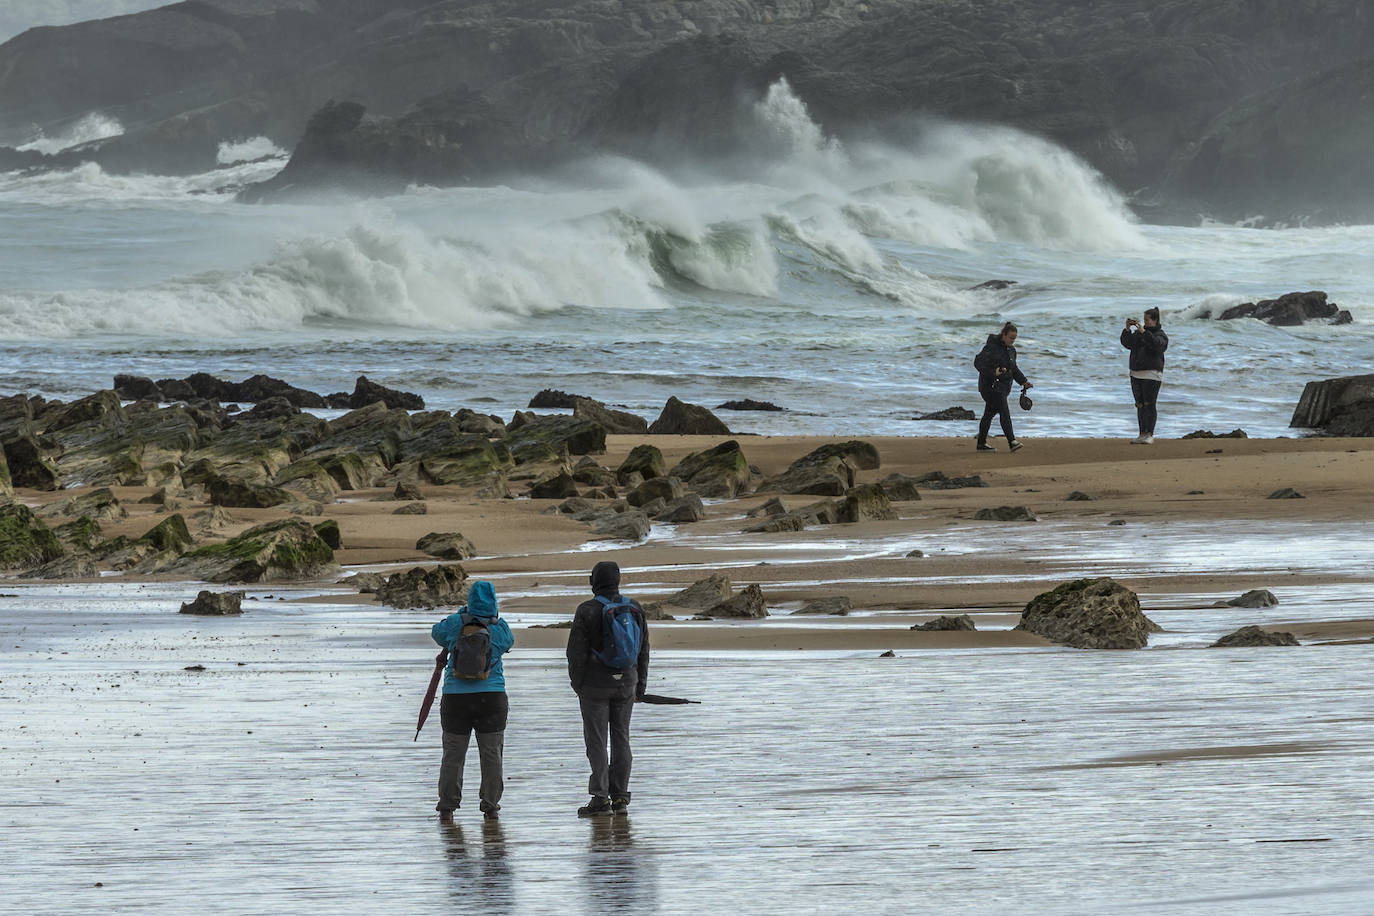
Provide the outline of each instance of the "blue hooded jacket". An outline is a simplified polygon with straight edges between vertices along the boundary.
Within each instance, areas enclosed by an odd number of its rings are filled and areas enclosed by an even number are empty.
[[[432,637],[437,644],[452,651],[455,642],[460,634],[464,612],[475,618],[487,618],[491,644],[492,666],[488,677],[483,680],[457,678],[453,675],[451,664],[445,669],[443,694],[460,694],[505,691],[502,658],[514,645],[513,634],[504,620],[499,619],[497,602],[492,583],[479,579],[471,584],[468,594],[468,604],[458,612],[443,619],[432,626]]]

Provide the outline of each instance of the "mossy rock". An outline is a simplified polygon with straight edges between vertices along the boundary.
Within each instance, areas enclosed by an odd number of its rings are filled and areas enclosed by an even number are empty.
[[[667,475],[666,463],[659,448],[649,444],[642,444],[635,447],[616,470],[617,480],[623,485],[627,485],[631,474],[638,473],[643,481]]]
[[[104,539],[99,523],[87,514],[75,520],[56,527],[52,531],[66,551],[76,553],[91,553]]]
[[[454,532],[431,532],[418,540],[415,548],[439,559],[456,560],[468,559],[476,554],[476,549],[472,542],[460,533]]]
[[[225,477],[218,477],[211,480],[208,486],[210,502],[215,505],[236,508],[268,508],[296,501],[297,495],[282,488],[253,484],[241,479]]]
[[[870,443],[860,440],[851,440],[840,443],[831,443],[821,446],[794,462],[793,466],[811,463],[821,463],[832,457],[841,457],[858,469],[876,469],[880,467],[880,458],[877,448]]]
[[[339,452],[319,459],[316,463],[329,475],[340,490],[351,490],[364,489],[370,485],[368,471],[361,457],[353,452]]]
[[[274,485],[313,500],[326,503],[333,503],[341,490],[334,477],[317,461],[312,459],[303,459],[288,466],[278,473]]]
[[[728,440],[710,449],[690,454],[669,472],[670,476],[681,479],[687,489],[705,497],[732,498],[747,490],[751,478],[748,463],[737,441]]]
[[[56,465],[29,428],[29,424],[25,423],[22,429],[5,434],[4,452],[13,486],[47,491],[56,490],[61,486],[61,476]]]
[[[313,526],[316,532],[325,543],[333,550],[338,550],[343,548],[341,533],[337,520],[329,519]]]
[[[162,570],[166,573],[185,574],[211,582],[251,582],[315,577],[333,566],[333,551],[306,520],[292,517],[257,526],[224,543],[196,548]]]
[[[1078,579],[1063,584],[1034,598],[1025,608],[1016,629],[1032,632],[1054,642],[1078,648],[1103,649],[1137,649],[1146,647],[1150,633],[1162,630],[1142,612],[1136,594],[1107,576],[1095,579]]]
[[[485,482],[493,474],[512,467],[515,462],[508,448],[502,442],[493,442],[478,435],[466,434],[464,439],[443,449],[421,455],[415,461],[417,475],[437,485],[449,485],[470,486]]]
[[[540,416],[526,422],[510,433],[505,441],[516,464],[526,464],[557,460],[564,454],[572,455],[601,454],[605,452],[605,429],[598,424],[587,420],[562,416]]]
[[[180,514],[173,514],[163,520],[138,539],[136,543],[148,544],[163,552],[183,553],[194,545],[194,540],[189,531],[184,517]]]
[[[0,506],[0,569],[28,568],[44,564],[63,556],[64,549],[55,535],[42,520],[36,517],[28,507],[16,502]]]

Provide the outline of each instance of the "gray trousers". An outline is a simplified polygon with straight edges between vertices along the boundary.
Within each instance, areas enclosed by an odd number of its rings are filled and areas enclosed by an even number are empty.
[[[443,753],[438,782],[438,810],[447,811],[459,808],[466,754],[469,746],[470,733],[456,733],[444,731],[443,736]],[[476,733],[481,776],[479,791],[480,807],[482,811],[493,811],[501,809],[499,803],[503,793],[503,755],[504,731],[487,733]]]
[[[586,753],[591,769],[588,792],[591,796],[630,800],[631,793],[628,789],[632,763],[630,740],[630,723],[634,702],[634,689],[632,684],[629,690],[622,688],[584,688],[578,695],[583,724]]]

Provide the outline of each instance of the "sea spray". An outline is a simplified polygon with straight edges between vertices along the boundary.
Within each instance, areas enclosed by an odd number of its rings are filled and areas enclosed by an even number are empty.
[[[58,133],[50,136],[39,130],[33,139],[17,147],[20,151],[35,151],[50,155],[77,146],[93,141],[121,136],[124,132],[124,128],[118,120],[95,111],[83,116]]]

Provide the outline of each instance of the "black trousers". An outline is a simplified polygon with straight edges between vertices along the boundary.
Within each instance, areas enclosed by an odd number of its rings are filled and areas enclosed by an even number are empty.
[[[1015,437],[1008,402],[1008,394],[996,390],[980,388],[980,393],[985,403],[985,409],[979,425],[978,442],[985,443],[990,430],[992,418],[996,416],[1000,416],[1000,423],[1003,433],[1009,442],[1013,441]]]
[[[1139,432],[1140,436],[1153,436],[1157,418],[1157,398],[1162,384],[1160,380],[1144,379],[1131,377],[1130,381],[1133,398],[1137,409]]]
[[[634,703],[634,682],[624,688],[583,688],[578,694],[583,723],[586,754],[590,765],[589,795],[629,800],[631,796],[628,787],[632,765],[632,754],[630,742],[630,724]]]

